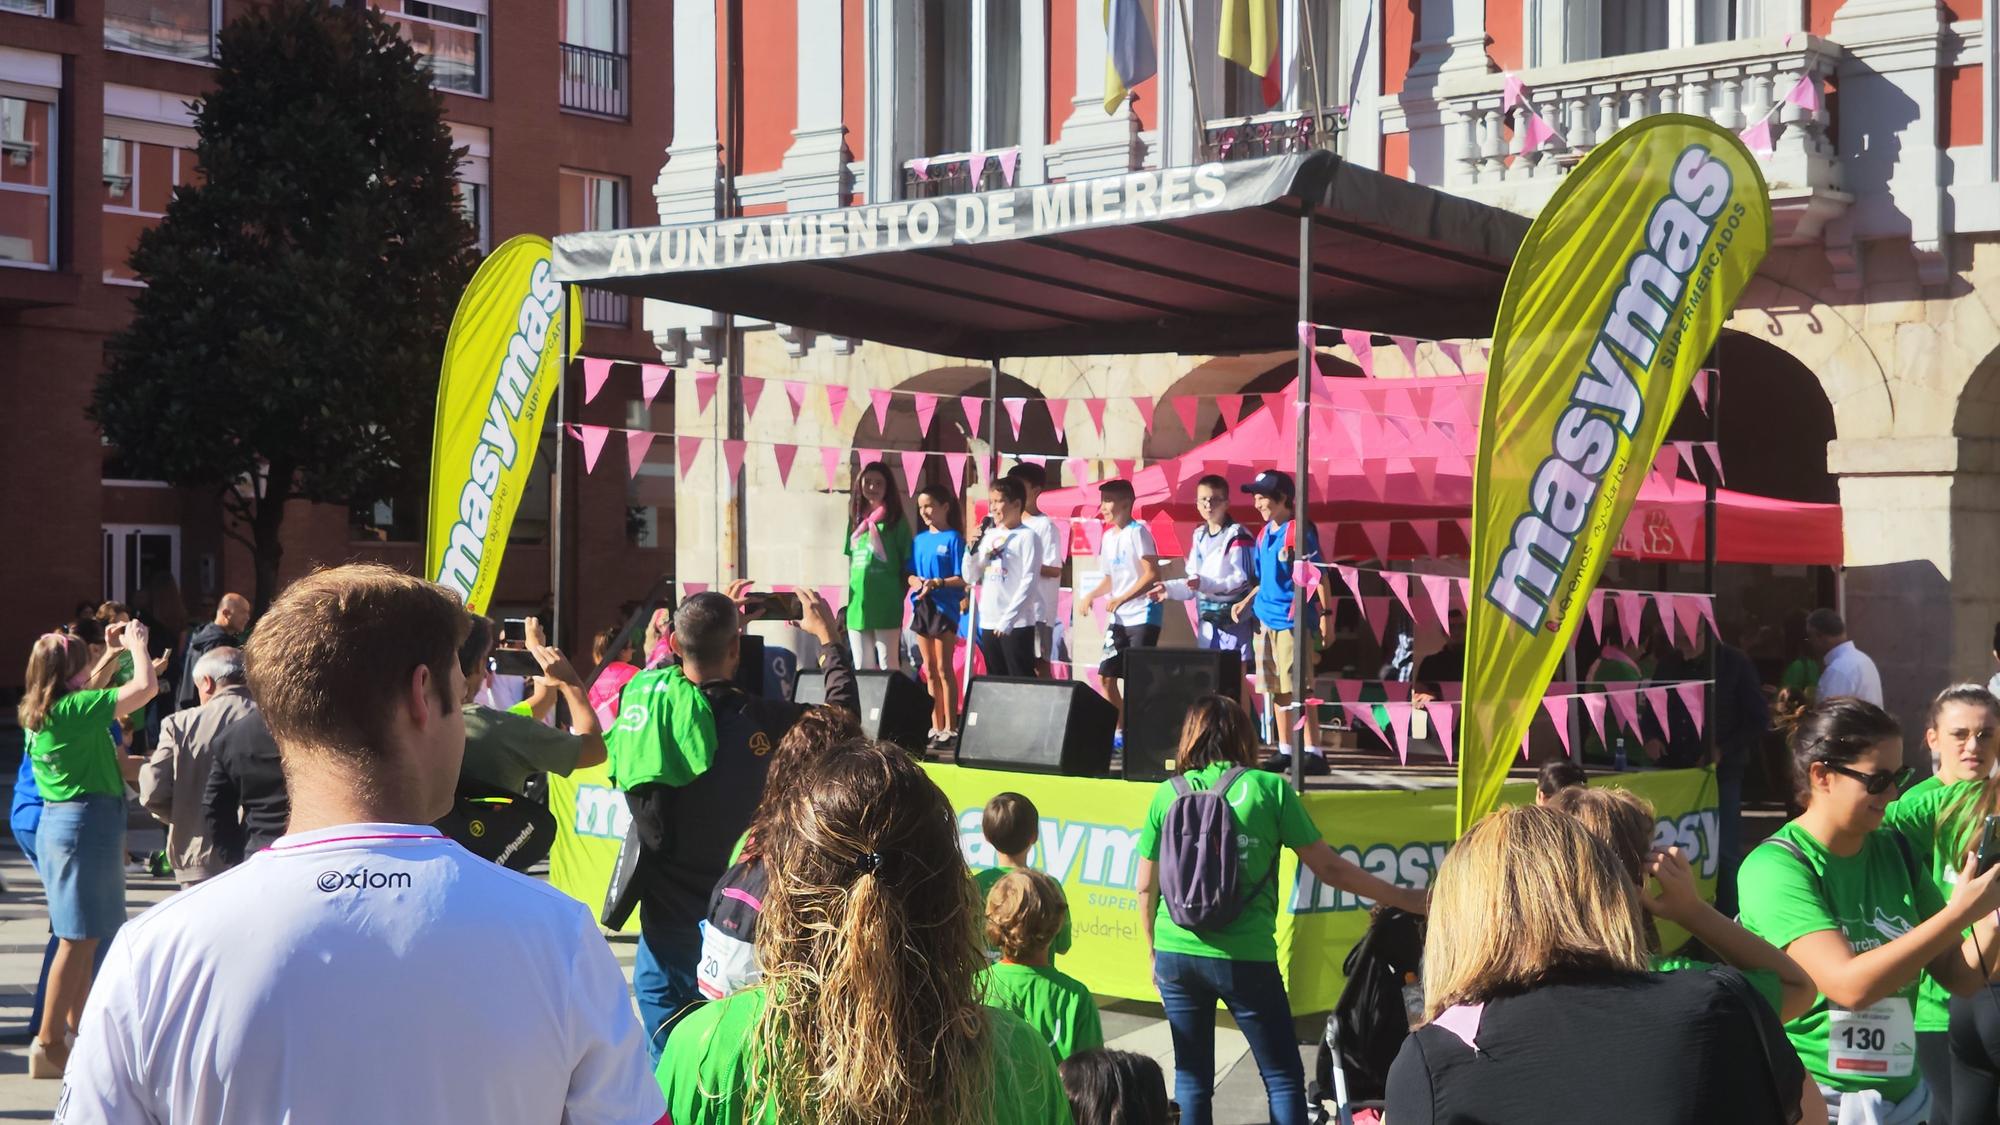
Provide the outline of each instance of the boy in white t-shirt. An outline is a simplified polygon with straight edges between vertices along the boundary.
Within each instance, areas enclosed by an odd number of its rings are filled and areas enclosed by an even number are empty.
[[[1109,594],[1106,608],[1111,618],[1099,667],[1106,697],[1119,711],[1119,737],[1122,746],[1123,704],[1119,682],[1124,672],[1124,654],[1133,648],[1152,647],[1158,643],[1163,618],[1162,607],[1148,595],[1159,582],[1159,558],[1150,528],[1133,519],[1134,489],[1128,481],[1113,478],[1100,484],[1100,515],[1106,525],[1099,554],[1103,577],[1086,598],[1087,604]]]
[[[977,641],[989,675],[1019,677],[1035,676],[1035,582],[1042,556],[1037,536],[1023,524],[1024,490],[1019,481],[1004,476],[992,482],[989,491],[989,516],[969,537],[962,577],[979,590],[976,606]]]
[[[666,1111],[620,969],[589,910],[550,887],[471,855],[429,825],[452,808],[464,743],[463,678],[456,655],[468,618],[450,591],[377,564],[329,569],[296,582],[273,605],[246,646],[248,683],[282,756],[291,799],[290,833],[238,867],[173,897],[126,926],[108,955],[83,1017],[54,1120],[64,1123],[137,1122],[263,1125],[279,1121],[438,1121],[658,1125]]]
[[[1043,466],[1030,462],[1018,462],[1006,475],[1020,482],[1025,492],[1023,525],[1033,531],[1041,551],[1040,565],[1035,585],[1037,674],[1046,677],[1050,674],[1050,662],[1054,657],[1053,637],[1054,625],[1058,617],[1062,567],[1065,552],[1055,520],[1041,513],[1038,504],[1039,494],[1046,489],[1047,475]]]

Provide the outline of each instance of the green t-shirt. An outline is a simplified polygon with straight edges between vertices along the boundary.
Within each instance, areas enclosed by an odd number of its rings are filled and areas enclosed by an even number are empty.
[[[31,733],[28,746],[37,787],[44,801],[65,801],[92,794],[123,796],[124,783],[109,727],[116,722],[116,689],[70,691],[53,704],[41,729]]]
[[[913,535],[908,519],[900,519],[878,527],[884,557],[876,558],[867,533],[851,534],[847,550],[850,566],[846,623],[850,631],[901,627],[910,563]]]
[[[1822,670],[1819,661],[1802,657],[1791,662],[1782,672],[1779,686],[1801,693],[1816,693],[1818,683]]]
[[[1963,849],[1952,841],[1966,841],[1962,831],[1938,831],[1941,818],[1949,814],[1967,816],[1982,787],[1976,780],[1946,786],[1933,774],[1904,792],[1885,814],[1885,827],[1895,828],[1909,842],[1912,854],[1926,867],[1941,901],[1948,900],[1957,882]],[[1915,1015],[1915,1028],[1921,1032],[1948,1030],[1949,992],[1925,971],[1919,982],[1919,997]]]
[[[1774,1017],[1782,1014],[1782,983],[1776,973],[1770,970],[1748,969],[1736,969],[1769,1005]],[[1716,968],[1716,963],[1676,954],[1668,954],[1653,957],[1652,970],[1660,973],[1689,971],[1706,972]]]
[[[1045,1041],[1057,1064],[1077,1053],[1103,1047],[1104,1041],[1099,1013],[1093,996],[1082,983],[1050,966],[1031,966],[1003,962],[990,965],[981,975],[980,986],[984,1003],[1016,1014]]]
[[[1022,869],[1009,866],[979,869],[972,873],[972,878],[979,892],[983,910],[984,904],[990,897],[993,888],[1001,878],[1014,871]],[[1066,910],[1064,921],[1054,940],[1051,949],[1052,954],[1064,954],[1070,952],[1072,940],[1072,930],[1070,918]]]
[[[618,720],[605,735],[610,778],[618,789],[629,791],[643,784],[658,783],[673,787],[685,786],[705,773],[713,762],[718,740],[713,713],[705,697],[677,664],[664,669],[641,671],[625,684],[620,692]]]
[[[1781,827],[1775,835],[1801,848],[1812,870],[1781,846],[1766,843],[1751,849],[1738,874],[1741,920],[1745,928],[1781,949],[1807,934],[1838,929],[1858,954],[1896,939],[1943,907],[1934,883],[1919,872],[1915,879],[1887,819],[1884,828],[1869,834],[1857,855],[1836,857],[1794,821]],[[1843,1092],[1878,1090],[1892,1102],[1907,1096],[1921,1080],[1912,1056],[1906,1058],[1892,1036],[1888,1046],[1897,1055],[1892,1064],[1908,1073],[1892,1077],[1858,1071],[1835,1073],[1829,1064],[1829,1003],[1822,994],[1806,1014],[1784,1026],[1807,1071],[1821,1083]],[[1891,997],[1909,1005],[1913,1016],[1919,987],[1914,977]]]
[[[764,988],[754,987],[697,1008],[674,1027],[655,1073],[675,1125],[741,1125],[749,1120],[745,1098],[752,1039],[764,1005]],[[1070,1125],[1073,1121],[1054,1060],[1045,1042],[1013,1013],[989,1008],[987,1036],[993,1047],[982,1054],[995,1062],[991,1085],[995,1093],[991,1125]],[[780,1125],[774,1110],[766,1106],[754,1119],[760,1125]],[[781,1125],[807,1125],[803,1122],[785,1122]]]
[[[1243,961],[1276,962],[1275,928],[1279,892],[1277,866],[1281,858],[1280,847],[1300,848],[1319,841],[1322,836],[1282,775],[1251,768],[1238,779],[1227,794],[1239,827],[1239,884],[1245,893],[1255,892],[1236,919],[1224,928],[1197,933],[1174,924],[1163,899],[1157,908],[1154,946],[1159,951]],[[1155,791],[1139,841],[1139,854],[1157,863],[1160,851],[1160,828],[1176,794],[1170,781],[1161,783]],[[1215,763],[1185,775],[1191,789],[1207,790],[1231,767],[1226,763]]]
[[[464,706],[465,746],[461,776],[516,794],[524,793],[528,778],[537,773],[553,773],[566,777],[576,769],[583,742],[578,736],[553,728],[529,716],[475,704]]]

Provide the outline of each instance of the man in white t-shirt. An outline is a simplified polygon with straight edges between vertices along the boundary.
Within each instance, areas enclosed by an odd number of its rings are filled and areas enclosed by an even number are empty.
[[[473,856],[428,826],[452,805],[464,739],[457,646],[468,624],[458,601],[445,589],[375,564],[326,570],[295,583],[272,605],[247,646],[248,683],[282,755],[291,797],[290,833],[243,864],[155,907],[123,929],[96,981],[68,1067],[55,1121],[267,1125],[273,1123],[435,1121],[657,1125],[666,1112],[620,970],[588,910],[556,890]]]
[[[1806,625],[1808,643],[1821,658],[1823,668],[1817,687],[1818,698],[1822,700],[1845,696],[1857,698],[1881,707],[1884,699],[1879,671],[1874,661],[1857,647],[1847,634],[1847,627],[1839,612],[1821,607],[1809,614]]]
[[[1054,625],[1059,615],[1061,576],[1065,551],[1055,519],[1041,513],[1038,504],[1039,494],[1046,489],[1047,475],[1043,466],[1028,462],[1019,462],[1006,474],[1022,484],[1025,495],[1022,524],[1033,532],[1041,552],[1040,565],[1034,587],[1035,592],[1037,675],[1049,676],[1054,653]]]
[[[1119,711],[1119,739],[1122,746],[1123,704],[1119,681],[1124,673],[1124,656],[1133,648],[1152,647],[1158,644],[1163,618],[1162,606],[1148,595],[1159,582],[1159,560],[1154,539],[1148,526],[1133,519],[1134,489],[1128,481],[1113,478],[1100,484],[1100,513],[1106,527],[1098,555],[1104,576],[1086,598],[1087,604],[1109,594],[1106,610],[1111,616],[1099,669],[1106,697]]]
[[[979,647],[988,675],[1018,677],[1035,676],[1035,581],[1042,555],[1037,538],[1023,523],[1025,489],[1017,479],[1003,477],[992,482],[989,491],[989,516],[970,536],[961,575],[979,590],[975,608]]]

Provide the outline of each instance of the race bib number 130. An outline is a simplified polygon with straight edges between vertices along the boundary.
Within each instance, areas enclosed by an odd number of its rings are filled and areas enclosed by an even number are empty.
[[[1913,1073],[1915,1058],[1915,1039],[1911,1007],[1907,997],[1888,997],[1866,1009],[1852,1010],[1830,1005],[1828,1011],[1828,1069],[1831,1073],[1890,1078],[1906,1077]]]

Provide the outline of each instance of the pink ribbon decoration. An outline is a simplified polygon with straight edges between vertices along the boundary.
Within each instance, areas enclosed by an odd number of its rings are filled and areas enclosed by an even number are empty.
[[[608,377],[612,363],[611,359],[584,357],[581,361],[584,378],[584,401],[586,405],[593,401],[601,390]]]
[[[880,389],[870,389],[868,393],[879,433],[886,433],[887,414],[891,399],[891,394],[888,390]]]
[[[1104,420],[1106,405],[1106,399],[1099,397],[1084,398],[1083,402],[1097,436],[1101,438],[1104,433]]]
[[[670,377],[671,369],[663,365],[650,363],[641,365],[642,392],[647,406],[651,405]]]
[[[1761,155],[1769,155],[1775,152],[1768,115],[1739,133],[1739,137],[1750,150]]]
[[[1302,594],[1310,594],[1320,584],[1320,574],[1317,567],[1305,560],[1296,560],[1293,565],[1293,580],[1297,591]]]
[[[1524,85],[1521,79],[1513,74],[1509,74],[1504,77],[1501,110],[1503,114],[1513,107],[1524,103]]]
[[[609,435],[610,427],[596,425],[578,424],[572,428],[583,447],[584,462],[586,474],[593,472],[595,466]]]
[[[953,490],[955,494],[962,491],[964,474],[968,456],[966,453],[949,453],[944,455]]]
[[[1019,148],[1011,148],[997,154],[995,158],[1000,165],[1002,171],[1004,184],[1009,187],[1013,186],[1015,182],[1016,169],[1020,153]]]
[[[684,480],[689,475],[699,452],[702,441],[701,437],[683,436],[676,439],[679,476]]]
[[[740,379],[740,385],[743,397],[745,419],[750,418],[754,413],[765,386],[765,381],[761,378],[747,376]]]
[[[1580,700],[1600,744],[1608,744],[1605,729],[1605,714],[1607,699],[1603,693],[1592,692],[1581,695]]]
[[[982,432],[980,426],[986,401],[978,397],[967,396],[958,399],[967,422],[968,434],[973,437],[980,437]]]
[[[1571,696],[1545,696],[1543,706],[1556,730],[1566,758],[1575,758],[1571,745],[1572,741],[1570,718]]]
[[[718,379],[717,373],[712,371],[695,373],[695,384],[697,393],[698,413],[705,413],[714,395]]]
[[[794,425],[798,423],[808,385],[801,382],[787,379],[783,384],[786,396],[789,401],[792,418]]]
[[[918,392],[913,395],[916,416],[919,422],[921,435],[927,438],[930,434],[939,396],[933,394]]]
[[[730,480],[735,480],[741,471],[746,451],[746,442],[742,440],[727,439],[722,442],[727,471]]]
[[[1433,702],[1425,708],[1448,763],[1454,761],[1454,747],[1453,738],[1455,718],[1455,708],[1450,704]]]
[[[1009,419],[1013,437],[1018,442],[1020,438],[1020,431],[1026,400],[1019,397],[1008,397],[1002,399],[1002,404]]]
[[[1783,100],[1806,110],[1816,112],[1821,108],[1822,103],[1819,88],[1815,79],[1810,75],[1801,75],[1787,93]]]
[[[773,454],[782,487],[788,485],[790,474],[799,449],[795,444],[777,443],[772,446]]]
[[[918,181],[926,181],[928,177],[929,159],[920,157],[909,161],[908,166]]]
[[[631,478],[636,478],[656,436],[653,432],[628,430],[625,433],[628,462],[628,472]]]
[[[1182,424],[1184,431],[1191,440],[1200,440],[1196,432],[1197,416],[1200,404],[1199,399],[1189,396],[1177,396],[1170,400],[1172,407]]]
[[[1340,334],[1344,343],[1351,351],[1364,376],[1371,377],[1375,375],[1372,353],[1372,343],[1369,333],[1350,329],[1341,329]]]
[[[1675,685],[1674,689],[1688,713],[1698,733],[1705,733],[1705,683],[1697,681],[1687,681]]]
[[[1137,411],[1141,419],[1144,432],[1150,437],[1153,430],[1156,404],[1153,398],[1145,396],[1138,396],[1131,399],[1132,404]]]
[[[836,447],[821,447],[819,451],[821,457],[826,490],[833,491],[837,484],[839,464],[843,458],[843,451]]]
[[[831,423],[835,426],[842,426],[845,406],[848,398],[848,392],[845,387],[827,383],[822,388]]]

